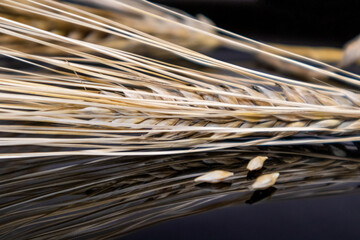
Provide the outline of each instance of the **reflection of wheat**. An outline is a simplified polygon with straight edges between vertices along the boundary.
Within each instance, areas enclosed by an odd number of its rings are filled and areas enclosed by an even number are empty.
[[[172,156],[135,158],[97,157],[82,157],[70,158],[56,157],[20,159],[16,162],[2,161],[2,173],[0,181],[1,213],[0,231],[9,239],[23,236],[39,239],[81,237],[85,238],[108,237],[115,237],[145,226],[168,219],[196,213],[227,205],[258,201],[247,188],[254,182],[247,175],[246,165],[251,158],[260,154],[268,157],[263,173],[279,171],[281,176],[275,188],[263,193],[270,194],[274,200],[340,193],[355,190],[359,181],[359,146],[352,145],[319,145],[315,148],[311,147],[300,147],[294,148],[284,147],[240,148],[229,151],[215,151],[211,153],[201,153]],[[230,170],[236,174],[227,182],[210,186],[194,183],[193,179],[203,173],[215,169]]]
[[[48,0],[29,1],[23,0],[7,0],[0,3],[3,7],[0,20],[0,30],[5,43],[0,49],[1,55],[16,61],[20,67],[1,67],[1,88],[1,132],[22,133],[26,136],[1,138],[1,146],[34,145],[56,147],[54,151],[7,153],[3,157],[70,155],[137,155],[178,153],[220,149],[239,146],[302,143],[314,143],[358,140],[360,105],[359,94],[342,89],[326,86],[303,83],[258,72],[217,60],[160,38],[168,38],[138,23],[146,19],[155,19],[159,29],[169,25],[177,28],[174,37],[179,39],[182,28],[189,35],[196,34],[196,42],[210,45],[227,43],[234,47],[244,46],[248,51],[256,51],[253,41],[247,45],[239,41],[214,34],[214,27],[203,22],[192,21],[177,13],[163,13],[149,4],[133,1],[134,5],[127,5],[127,1],[102,1],[105,8],[111,3],[115,9],[131,11],[138,17],[134,20],[112,12],[106,15],[105,10],[95,10]],[[149,46],[222,71],[217,74],[209,71],[177,66],[113,48],[100,41],[102,34],[108,38],[135,43],[140,46]],[[284,60],[347,82],[356,82],[356,75],[339,70],[341,74],[324,70],[289,59]],[[299,133],[307,134],[310,138],[284,141],[278,139]],[[92,31],[97,33],[97,38],[87,42],[87,38],[79,40],[79,34]],[[263,54],[282,59],[283,58],[272,53],[261,50]],[[179,17],[186,20],[183,26],[173,20]],[[53,56],[55,52],[64,53],[64,56]],[[341,138],[333,136],[339,134],[348,135]],[[71,146],[73,151],[63,151]],[[29,42],[30,52],[25,49]]]

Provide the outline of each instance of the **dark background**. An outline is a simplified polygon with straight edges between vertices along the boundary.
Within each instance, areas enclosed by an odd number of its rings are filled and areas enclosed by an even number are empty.
[[[309,199],[301,199],[277,202],[267,202],[252,206],[244,205],[233,206],[183,218],[173,220],[140,230],[123,238],[127,240],[140,239],[170,239],[174,240],[187,239],[253,239],[275,239],[280,240],[293,239],[360,239],[360,193],[340,195]],[[329,0],[325,1],[307,0],[298,1],[260,0],[155,0],[151,2],[163,4],[180,9],[193,15],[201,13],[215,22],[218,26],[256,40],[277,43],[283,43],[305,45],[342,47],[345,43],[360,33],[360,1],[356,0],[352,1]]]
[[[193,15],[201,13],[215,22],[217,26],[257,40],[284,43],[331,46],[340,47],[345,43],[356,36],[360,33],[360,0],[303,0],[299,1],[283,0],[153,0],[152,2],[163,4],[180,9]]]
[[[265,202],[254,205],[240,205],[219,209],[212,211],[164,222],[128,235],[120,239],[125,240],[143,240],[147,239],[156,240],[193,240],[264,240],[323,240],[360,240],[360,193],[356,194],[338,195],[337,196],[274,202]]]

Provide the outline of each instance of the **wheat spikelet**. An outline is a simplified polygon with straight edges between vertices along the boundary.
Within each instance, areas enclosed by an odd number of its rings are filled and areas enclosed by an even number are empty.
[[[23,138],[18,135],[0,138],[0,146],[38,145],[44,147],[41,152],[22,152],[1,154],[0,158],[9,158],[66,155],[106,155],[113,156],[136,155],[152,155],[193,152],[252,145],[279,145],[352,141],[360,141],[360,98],[359,93],[339,88],[302,82],[253,70],[215,59],[165,40],[125,22],[121,23],[105,17],[97,11],[91,11],[58,1],[44,0],[6,0],[0,3],[6,9],[23,12],[30,17],[23,21],[0,15],[0,31],[3,37],[37,45],[45,54],[12,48],[11,44],[0,47],[0,54],[15,61],[20,67],[1,67],[0,86],[2,133],[24,133]],[[106,0],[98,4],[123,11],[127,9],[173,26],[181,26],[188,31],[204,35],[212,41],[253,52],[257,52],[346,82],[358,83],[359,76],[333,67],[329,70],[275,54],[273,48],[268,47],[256,48],[257,43],[244,38],[240,40],[222,36],[221,31],[214,33],[215,26],[180,15],[186,24],[173,21],[179,13],[157,8],[147,2]],[[40,28],[37,21],[33,25],[30,20],[33,14],[45,21],[55,22],[59,26],[78,27],[135,43],[139,46],[149,46],[190,61],[190,67],[183,67],[132,53],[124,49],[110,47],[98,40],[90,41]],[[319,65],[329,66],[294,55],[291,56]],[[162,11],[173,14],[174,18],[163,18]],[[198,71],[193,64],[205,65],[209,67]],[[294,135],[308,138],[282,139]],[[58,56],[50,53],[61,52],[68,56]],[[222,70],[218,73],[212,73],[211,69]]]

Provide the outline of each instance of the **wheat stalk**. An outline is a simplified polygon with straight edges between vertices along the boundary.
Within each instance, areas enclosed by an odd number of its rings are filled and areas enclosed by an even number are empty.
[[[31,53],[5,45],[0,48],[1,55],[17,62],[21,67],[1,67],[0,81],[0,107],[1,132],[6,133],[25,133],[24,137],[14,136],[0,138],[0,146],[36,145],[45,147],[41,152],[11,152],[0,154],[0,158],[34,157],[39,156],[94,155],[122,156],[127,155],[152,155],[193,152],[252,145],[279,145],[352,141],[360,140],[358,133],[360,128],[360,100],[359,93],[339,88],[302,82],[261,72],[218,60],[157,37],[133,26],[127,22],[118,22],[99,13],[58,1],[44,0],[4,0],[0,5],[12,10],[24,12],[26,17],[34,15],[46,21],[75,26],[116,38],[157,49],[208,67],[199,71],[195,66],[184,67],[137,55],[123,49],[112,48],[98,41],[80,40],[66,34],[58,34],[39,27],[37,21],[33,26],[29,20],[21,21],[0,15],[0,32],[9,39],[15,38],[40,46],[45,54]],[[345,82],[358,83],[359,76],[334,67],[328,70],[275,54],[273,48],[262,45],[262,49],[258,49],[254,40],[246,43],[242,40],[222,36],[218,28],[159,7],[154,8],[149,2],[133,1],[131,5],[126,1],[105,0],[100,3],[104,8],[110,4],[115,9],[123,11],[127,9],[141,15],[199,34],[219,43],[272,57]],[[159,11],[186,19],[185,24],[163,16]],[[282,139],[294,135],[308,137],[296,139]],[[55,56],[50,53],[61,52],[69,56]],[[218,69],[219,73],[212,73],[211,69]],[[326,65],[312,60],[314,64]],[[46,151],[48,146],[53,151]]]

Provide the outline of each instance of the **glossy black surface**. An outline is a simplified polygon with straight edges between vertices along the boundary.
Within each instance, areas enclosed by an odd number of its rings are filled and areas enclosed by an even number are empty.
[[[216,239],[221,235],[225,239],[233,239],[234,234],[249,240],[259,228],[258,239],[270,230],[269,239],[277,239],[277,235],[290,236],[304,236],[309,233],[317,234],[321,240],[330,234],[340,235],[346,231],[346,236],[354,236],[358,235],[359,199],[360,168],[359,145],[349,143],[311,146],[281,147],[261,147],[241,148],[215,152],[153,157],[133,158],[99,157],[45,158],[19,159],[15,161],[2,160],[0,176],[0,215],[0,229],[5,239],[13,239],[25,236],[33,238],[75,239],[120,239],[122,235],[129,239],[187,239],[193,235],[200,239],[206,239],[210,235]],[[280,177],[274,187],[261,191],[253,191],[248,188],[254,181],[246,169],[249,159],[259,155],[268,157],[262,173],[280,172]],[[194,178],[205,172],[219,169],[234,172],[234,176],[222,183],[214,185],[194,183]],[[321,230],[326,227],[330,228],[328,232]]]
[[[360,229],[357,224],[360,220],[360,192],[337,196],[274,202],[268,202],[256,205],[241,205],[224,208],[159,224],[150,228],[144,229],[122,238],[123,240],[152,239],[172,239],[176,240],[189,239],[205,239],[209,240],[224,239],[251,239],[255,240],[268,239],[286,240],[293,239],[360,239]]]

